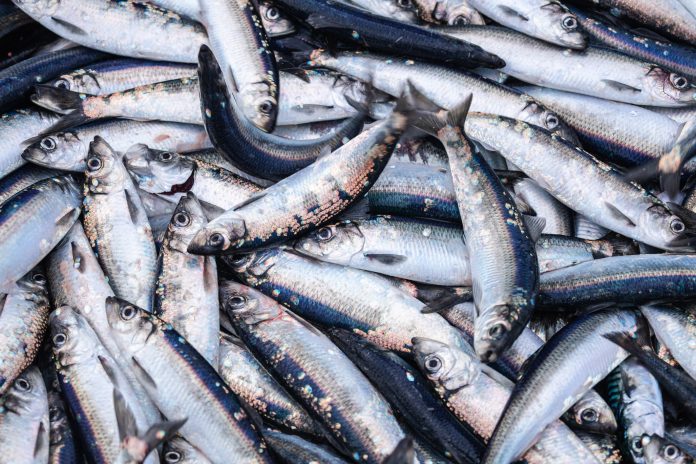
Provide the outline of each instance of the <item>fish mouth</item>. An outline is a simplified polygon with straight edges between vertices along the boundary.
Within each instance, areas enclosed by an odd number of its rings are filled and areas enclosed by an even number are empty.
[[[26,148],[21,155],[23,159],[29,162],[42,166],[47,167],[51,167],[52,165],[50,157],[41,150],[37,148]]]

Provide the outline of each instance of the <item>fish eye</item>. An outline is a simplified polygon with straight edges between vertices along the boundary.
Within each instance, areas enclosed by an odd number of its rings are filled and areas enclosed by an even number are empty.
[[[171,152],[163,152],[159,154],[159,159],[162,161],[166,162],[170,161],[174,158],[174,154]]]
[[[548,114],[546,118],[546,125],[547,129],[552,130],[556,128],[560,123],[559,119],[558,118],[555,114]]]
[[[241,309],[245,307],[247,302],[247,298],[245,296],[237,294],[232,296],[228,299],[228,307],[234,310],[238,310]]]
[[[27,379],[20,377],[15,381],[15,385],[19,391],[26,392],[30,391],[31,389],[31,385]]]
[[[455,17],[453,21],[452,20],[452,25],[459,26],[467,25],[468,23],[468,21],[466,17],[462,15],[458,15],[460,16]]]
[[[264,114],[270,114],[273,108],[273,104],[272,103],[268,101],[263,101],[258,107],[259,111]]]
[[[576,30],[578,26],[578,22],[576,18],[572,15],[568,15],[562,19],[562,24],[563,28],[567,31],[571,31]]]
[[[431,373],[435,373],[439,371],[440,370],[442,366],[442,362],[440,358],[436,356],[431,356],[426,359],[425,363],[425,367],[427,371]]]
[[[56,149],[57,145],[55,141],[52,137],[47,137],[43,139],[42,139],[40,143],[40,147],[45,150],[50,151],[52,151]]]
[[[122,308],[120,312],[120,315],[122,319],[127,321],[132,319],[136,314],[137,312],[135,308],[131,305],[127,305]]]
[[[680,90],[684,89],[688,87],[689,83],[688,79],[683,76],[673,73],[671,74],[670,75],[670,81],[674,87]]]
[[[643,447],[642,438],[643,437],[637,437],[635,438],[634,438],[631,444],[632,449],[636,452],[642,452]]]
[[[329,227],[324,227],[319,229],[316,233],[317,237],[320,241],[327,241],[333,238],[333,232],[331,228]]]
[[[184,212],[179,212],[174,215],[173,220],[174,224],[179,227],[184,227],[190,224],[191,220],[190,216],[188,213]]]
[[[679,449],[675,446],[671,444],[670,444],[666,446],[665,447],[663,453],[663,454],[666,459],[673,460],[677,458],[681,453]]]
[[[65,79],[61,79],[63,78],[59,79],[54,83],[54,87],[69,90],[70,88],[70,83]]]
[[[39,273],[35,273],[32,277],[32,281],[35,283],[40,284],[45,284],[46,282],[46,278],[43,274]]]
[[[95,171],[99,170],[102,166],[102,161],[97,157],[92,157],[87,160],[87,167],[89,171]]]
[[[503,336],[507,330],[505,326],[503,324],[499,323],[494,325],[489,329],[488,334],[493,340],[500,340]]]
[[[59,333],[55,335],[54,335],[52,339],[53,344],[55,347],[59,347],[64,345],[67,339],[67,336],[63,333]]]
[[[410,8],[412,7],[412,3],[411,0],[397,0],[398,5],[402,8]]]
[[[217,232],[216,232],[212,234],[211,234],[208,239],[208,243],[210,246],[217,247],[222,246],[224,243],[224,238],[222,234]]]
[[[677,234],[684,232],[686,228],[684,224],[680,219],[676,218],[670,222],[670,227],[671,231]]]
[[[174,463],[179,462],[181,458],[181,454],[179,452],[175,451],[169,451],[165,454],[164,459],[165,457],[165,462],[170,463]]]
[[[271,7],[266,10],[266,11],[265,15],[267,19],[273,21],[278,19],[280,15],[278,9],[275,7]]]
[[[597,414],[596,410],[592,409],[593,408],[589,408],[582,411],[581,416],[583,423],[593,423],[597,422],[598,418],[598,414]]]

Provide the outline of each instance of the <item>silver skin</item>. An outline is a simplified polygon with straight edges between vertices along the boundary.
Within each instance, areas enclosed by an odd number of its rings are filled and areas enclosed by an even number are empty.
[[[323,433],[310,415],[278,382],[259,362],[239,339],[225,334],[219,334],[220,358],[218,371],[230,389],[248,404],[258,411],[261,416],[271,423],[300,433],[313,435],[321,437]],[[290,414],[285,417],[275,417],[269,409],[269,404],[275,408],[282,409]]]
[[[263,1],[258,2],[258,12],[262,22],[264,30],[269,37],[282,37],[294,33],[296,30],[295,24],[271,1],[261,0]]]
[[[693,464],[695,459],[687,454],[674,444],[667,439],[654,435],[655,436],[643,438],[643,444],[646,461],[651,464]]]
[[[655,435],[664,436],[665,428],[665,421],[663,407],[662,396],[658,382],[648,370],[634,358],[630,357],[619,366],[621,382],[621,393],[620,420],[623,431],[623,440],[635,464],[642,464],[647,462],[644,453],[642,441],[643,437]]]
[[[545,225],[542,232],[546,234],[569,236],[573,236],[573,212],[570,210],[532,180],[527,178],[523,178],[515,182],[513,188],[517,198],[527,204],[534,212],[537,217],[545,218]]]
[[[446,0],[442,1],[428,0],[414,0],[418,8],[420,17],[427,22],[454,25],[485,25],[484,19],[478,11],[472,7],[470,0]]]
[[[607,311],[599,311],[583,317],[567,326],[555,335],[556,343],[542,349],[522,378],[515,386],[505,410],[490,441],[483,462],[487,464],[511,462],[524,454],[533,444],[538,434],[573,405],[588,391],[628,357],[628,353],[603,336],[608,333],[625,332],[633,336],[644,327],[635,311],[612,309]]]
[[[676,123],[670,118],[641,107],[573,93],[533,86],[524,86],[519,89],[530,95],[558,113],[570,126],[616,142],[657,158],[670,151],[680,131],[680,124]]]
[[[25,189],[0,206],[0,256],[4,256],[0,263],[0,292],[7,292],[15,282],[37,265],[60,241],[72,226],[79,215],[82,195],[74,180],[69,176],[61,176],[43,180]]]
[[[43,112],[27,109],[22,109],[0,115],[0,177],[3,177],[26,163],[21,155],[25,145],[24,141],[45,130],[58,120],[57,116],[51,113]]]
[[[188,77],[194,77],[196,73],[196,67],[192,65],[131,59],[118,59],[108,62],[72,71],[46,83],[47,85],[89,95],[106,95],[150,84]],[[56,107],[36,94],[32,98],[32,102],[56,112]],[[112,62],[114,66],[107,66]]]
[[[696,104],[696,87],[684,77],[664,69],[608,49],[589,46],[585,51],[565,50],[505,28],[472,26],[465,28],[438,28],[440,32],[476,44],[504,59],[507,64],[501,71],[525,82],[554,89],[561,90],[637,105],[676,107]]]
[[[336,128],[338,128],[343,121],[327,121],[323,122],[285,126],[277,126],[272,133],[286,138],[298,140],[307,140],[319,138],[326,134],[335,132]]]
[[[36,268],[23,277],[3,296],[0,311],[0,360],[0,395],[5,394],[12,386],[15,379],[34,361],[48,326],[48,316],[50,309],[46,279],[40,268]]]
[[[137,191],[119,155],[100,137],[96,137],[90,146],[87,162],[83,224],[85,231],[116,296],[127,299],[144,308],[148,311],[152,311],[157,267],[157,257],[150,224]]]
[[[214,257],[193,255],[187,252],[188,244],[198,230],[207,224],[207,218],[195,195],[190,192],[181,198],[172,216],[162,244],[158,262],[159,271],[156,284],[156,313],[163,320],[169,323],[213,366],[218,366],[219,348],[218,336],[220,327],[219,316],[217,267]]]
[[[576,212],[574,219],[574,236],[581,239],[590,240],[597,240],[601,239],[611,232],[610,230],[591,221],[584,216]]]
[[[59,175],[59,172],[31,164],[27,164],[14,171],[11,177],[2,178],[3,185],[0,189],[0,205],[19,192],[45,179]]]
[[[332,464],[347,464],[344,459],[334,454],[333,450],[327,449],[327,447],[322,445],[318,445],[302,438],[300,436],[288,434],[272,430],[264,430],[264,436],[270,447],[284,459],[289,464],[313,463]]]
[[[571,13],[559,2],[544,0],[469,0],[472,6],[482,14],[500,24],[529,36],[534,37],[558,46],[581,50],[587,47],[588,40],[586,35],[582,30],[576,17]]]
[[[575,429],[606,434],[616,433],[617,423],[611,408],[595,390],[588,390],[568,411],[563,418],[567,425]],[[524,372],[525,364],[545,342],[529,328],[525,327],[513,344],[500,354],[495,367],[502,373],[510,378],[517,378]],[[464,333],[468,342],[473,343],[474,331],[474,323],[476,316],[476,309],[473,303],[465,302],[445,310],[440,313],[445,319]]]
[[[443,223],[427,221],[407,220],[386,216],[380,216],[376,218],[352,221],[348,220],[325,226],[298,240],[294,246],[295,250],[306,255],[325,261],[406,279],[435,285],[452,286],[471,286],[471,276],[468,260],[468,255],[461,228]]]
[[[582,440],[587,448],[593,453],[600,463],[605,464],[621,464],[624,462],[620,451],[616,443],[616,437],[613,435],[599,434],[583,432],[576,432],[577,436]]]
[[[510,396],[511,386],[501,384],[482,371],[482,367],[478,359],[452,348],[445,344],[424,338],[414,338],[414,355],[417,366],[432,383],[435,389],[458,419],[472,428],[475,433],[487,442],[490,438]],[[559,421],[550,421],[548,427],[541,433],[535,446],[531,447],[522,457],[528,463],[596,463],[595,458],[578,437],[566,426]]]
[[[147,3],[151,3],[163,9],[175,12],[194,20],[200,20],[200,6],[198,0],[147,0]]]
[[[185,193],[170,193],[175,187],[186,183],[193,175],[193,183],[189,191],[195,194],[201,202],[227,210],[247,199],[261,190],[261,187],[226,170],[197,159],[169,151],[163,151],[151,149],[141,143],[130,148],[124,155],[125,165],[139,189],[154,194],[167,201],[177,202]]]
[[[179,436],[165,442],[162,457],[162,464],[212,464],[210,460],[199,450]]]
[[[271,371],[275,368],[274,364],[286,358],[298,367],[293,374],[281,380],[314,414],[330,434],[358,460],[368,463],[379,463],[394,450],[404,433],[394,417],[389,404],[352,362],[322,333],[268,297],[253,289],[229,280],[221,289],[221,303],[236,326],[241,326],[255,338],[273,347],[277,357],[262,360]],[[304,391],[301,379],[308,377],[320,389]]]
[[[427,63],[370,53],[350,52],[343,52],[332,54],[324,50],[315,50],[311,57],[311,64],[329,68],[367,82],[379,90],[395,97],[401,96],[409,81],[428,99],[442,108],[449,109],[461,103],[463,96],[473,94],[471,111],[497,114],[525,121],[552,131],[572,141],[575,140],[574,134],[563,124],[559,117],[542,106],[532,98],[518,93],[479,76],[462,71]]]
[[[618,170],[598,160],[588,153],[545,131],[537,129],[525,123],[495,116],[478,114],[469,116],[464,127],[470,137],[498,151],[509,161],[513,163],[562,203],[595,223],[633,239],[665,250],[678,249],[672,242],[683,237],[686,227],[680,218],[670,212],[661,201],[637,184],[628,182]]]
[[[115,120],[113,121],[101,122],[71,129],[67,131],[45,135],[24,150],[22,157],[26,160],[39,165],[67,171],[83,172],[90,142],[98,135],[107,139],[116,151],[124,152],[134,144],[143,143],[154,149],[186,152],[212,146],[202,126],[165,122],[145,122],[125,120]]]
[[[270,67],[275,66],[275,58],[251,0],[207,0],[200,3],[201,9],[200,21],[204,24],[216,59],[220,64],[229,93],[235,98],[244,115],[257,127],[265,131],[271,131],[275,125],[278,102],[278,83]]]
[[[240,462],[268,464],[272,462],[264,443],[259,437],[251,420],[241,407],[230,404],[233,396],[220,379],[209,384],[204,381],[213,377],[214,369],[201,358],[183,355],[181,348],[188,349],[186,341],[161,320],[121,300],[109,299],[106,304],[109,323],[115,339],[127,357],[132,358],[138,367],[136,373],[164,416],[171,420],[187,419],[179,430],[180,435],[215,463],[227,463],[232,455]],[[193,369],[206,370],[201,374]]]
[[[346,3],[364,10],[376,15],[386,17],[404,23],[415,24],[419,24],[419,10],[417,2],[410,0],[345,0]]]
[[[421,164],[449,169],[449,164],[447,155],[440,143],[431,138],[426,138],[417,136],[413,137],[406,135],[399,142],[390,159],[390,164],[399,163],[407,163]]]
[[[0,400],[1,405],[0,420],[0,450],[3,462],[15,464],[44,464],[48,462],[49,454],[49,417],[47,391],[39,369],[32,365],[24,371],[15,381],[10,389]]]
[[[256,288],[262,285],[268,290],[267,284],[293,289],[304,295],[309,295],[321,305],[332,309],[332,311],[309,312],[290,304],[287,305],[302,317],[327,325],[335,325],[337,319],[352,321],[357,325],[372,328],[362,335],[375,344],[388,350],[409,351],[411,338],[415,335],[427,336],[471,352],[471,347],[466,343],[461,334],[437,314],[422,314],[423,303],[392,285],[386,278],[364,271],[329,263],[324,263],[289,252],[275,249],[268,252],[259,251],[230,263],[237,274],[246,284]],[[352,282],[361,282],[361,291],[356,293]],[[354,326],[345,328],[353,330]],[[382,303],[388,301],[388,306]]]
[[[165,217],[166,221],[164,225],[165,230],[168,224],[172,214],[176,206],[176,204],[169,199],[159,195],[151,193],[136,187],[138,195],[141,199],[142,203],[149,220],[156,218],[161,221],[161,217]]]
[[[671,108],[655,107],[645,107],[649,110],[660,114],[666,116],[675,121],[679,123],[685,123],[690,121],[696,118],[696,106],[692,106],[690,107]]]
[[[115,361],[133,389],[139,403],[147,418],[147,424],[154,424],[161,418],[154,404],[138,381],[133,373],[134,367],[130,361],[125,358],[110,332],[105,309],[105,298],[115,296],[85,234],[81,221],[77,221],[73,226],[59,246],[55,248],[47,258],[47,275],[52,298],[53,307],[69,306],[87,321],[98,337],[99,341]]]
[[[187,63],[197,63],[198,49],[208,42],[204,29],[201,25],[170,12],[148,4],[139,5],[132,2],[105,2],[98,0],[13,0],[15,4],[28,15],[48,29],[62,37],[84,46],[123,56]]]
[[[72,414],[77,414],[88,423],[96,440],[96,446],[109,462],[116,462],[122,451],[121,435],[125,433],[120,429],[115,396],[117,391],[128,406],[137,430],[143,433],[151,425],[137,398],[134,390],[113,358],[102,344],[87,320],[69,306],[61,306],[50,315],[51,340],[57,370],[64,382],[69,383],[76,394],[80,410],[74,410]],[[156,453],[144,461],[150,464],[159,463]],[[77,406],[69,402],[70,407]]]
[[[692,304],[685,304],[679,307],[658,304],[641,306],[641,312],[649,323],[659,341],[666,346],[682,368],[692,377],[696,378],[696,307]]]

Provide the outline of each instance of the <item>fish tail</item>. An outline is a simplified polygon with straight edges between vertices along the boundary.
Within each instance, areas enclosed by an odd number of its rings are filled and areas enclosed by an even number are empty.
[[[640,330],[635,336],[625,332],[614,332],[603,335],[604,337],[630,353],[640,357],[643,352],[651,349],[646,337],[644,335]]]
[[[393,451],[387,456],[383,462],[383,464],[409,464],[414,462],[415,455],[414,442],[413,438],[408,436],[401,439]]]
[[[82,100],[79,93],[66,89],[44,84],[38,84],[34,86],[36,92],[32,97],[32,101],[38,105],[57,112],[65,112],[74,110],[80,106]]]
[[[422,94],[409,82],[407,89],[412,105],[417,109],[413,119],[413,125],[417,128],[431,135],[436,136],[441,129],[448,126],[463,128],[468,113],[471,105],[472,98],[472,94],[468,94],[461,102],[447,111],[441,109],[425,96]]]

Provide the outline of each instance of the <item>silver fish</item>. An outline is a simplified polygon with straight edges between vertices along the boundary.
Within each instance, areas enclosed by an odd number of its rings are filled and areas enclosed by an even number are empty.
[[[102,138],[97,136],[90,144],[87,162],[83,224],[85,231],[114,292],[117,296],[127,298],[149,311],[152,311],[156,276],[156,252],[150,226],[139,196],[120,158]]]
[[[468,25],[472,24],[477,25],[484,25],[485,21],[479,12],[471,6],[471,0],[446,0],[442,1],[426,0],[414,0],[418,8],[419,16],[424,20],[428,22],[445,24],[457,26]]]
[[[527,177],[513,182],[513,188],[517,198],[527,204],[534,212],[536,216],[545,219],[545,224],[542,232],[545,234],[568,236],[573,236],[573,220],[572,211],[557,200],[535,182]]]
[[[21,109],[0,116],[0,176],[5,176],[9,173],[22,166],[25,162],[21,155],[24,148],[24,141],[45,130],[57,121],[57,116],[50,113],[37,111],[26,109]]]
[[[682,368],[693,377],[696,378],[696,309],[693,304],[686,303],[679,307],[658,304],[641,306],[641,311],[647,320],[659,341],[666,346]]]
[[[166,464],[212,464],[211,461],[196,448],[179,436],[165,442],[162,458],[162,462]]]
[[[283,12],[279,9],[273,1],[262,0],[258,2],[258,12],[262,22],[265,31],[270,38],[282,37],[292,34],[297,31],[295,25],[291,19]]]

